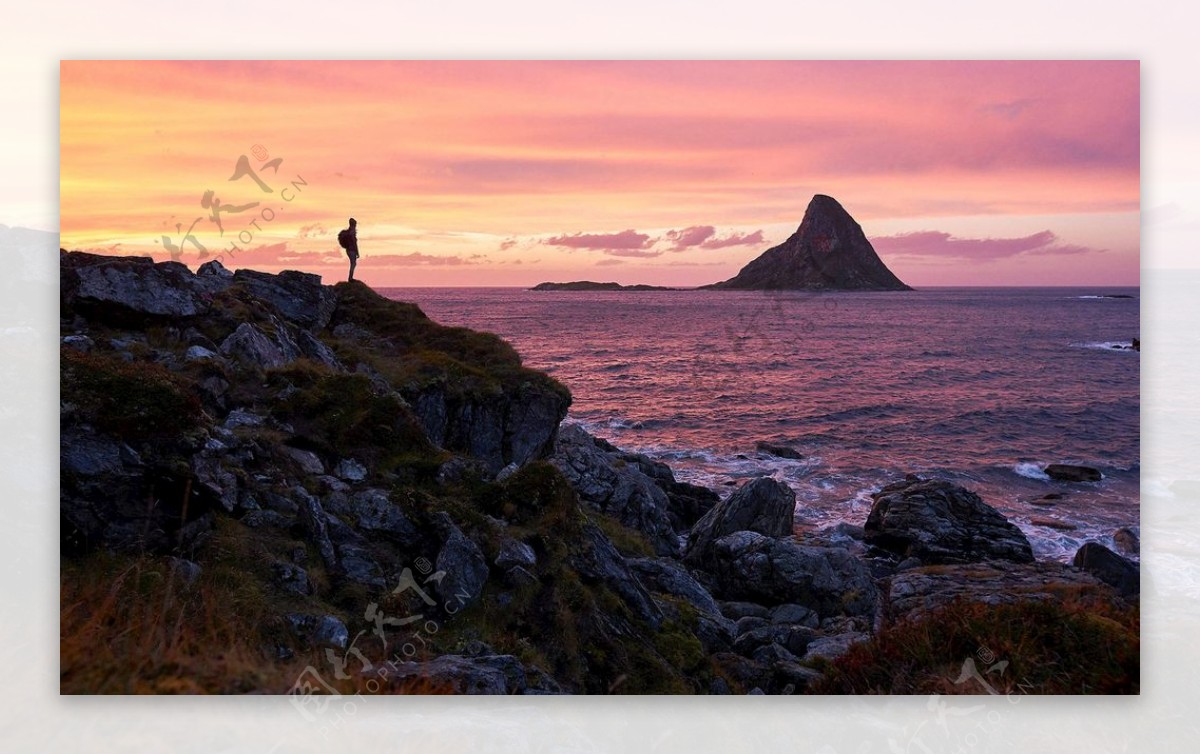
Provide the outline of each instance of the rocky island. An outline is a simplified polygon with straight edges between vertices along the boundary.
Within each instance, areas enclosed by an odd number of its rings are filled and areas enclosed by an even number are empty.
[[[699,288],[714,290],[790,290],[905,291],[912,289],[894,275],[881,260],[866,237],[861,227],[834,198],[818,194],[811,199],[798,230],[783,243],[767,250],[742,268],[735,277]],[[531,290],[589,291],[674,290],[656,286],[579,281],[566,283],[544,282]]]
[[[1138,690],[1137,566],[1099,543],[1086,544],[1071,565],[1036,560],[1022,531],[974,493],[946,481],[908,477],[880,489],[864,526],[798,531],[793,490],[772,478],[750,479],[726,497],[678,480],[667,465],[618,448],[564,420],[572,398],[566,386],[523,365],[517,353],[497,336],[435,324],[415,305],[384,298],[359,281],[326,287],[315,274],[226,269],[211,261],[194,273],[180,263],[61,252],[61,691],[65,693],[255,692],[551,694],[584,693],[981,693],[983,688],[954,681],[978,648],[1021,648],[988,683],[1000,691],[1131,693]],[[800,234],[810,241],[846,228],[813,221]],[[830,281],[884,283],[865,273]]]
[[[624,285],[614,282],[573,281],[564,283],[546,282],[540,283],[530,289],[536,291],[671,291],[680,289],[644,284]]]
[[[704,287],[712,289],[743,290],[842,290],[893,291],[911,290],[886,267],[866,237],[861,227],[833,197],[818,194],[813,197],[796,232],[783,243],[764,252],[745,266],[736,277]]]

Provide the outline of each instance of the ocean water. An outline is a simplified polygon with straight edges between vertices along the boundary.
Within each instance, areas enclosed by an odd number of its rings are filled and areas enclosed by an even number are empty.
[[[435,321],[494,332],[513,343],[528,366],[549,372],[569,387],[575,399],[568,419],[628,450],[643,452],[672,466],[679,478],[725,492],[749,476],[770,475],[788,483],[797,493],[797,523],[818,530],[843,521],[861,525],[870,509],[869,493],[907,473],[946,477],[974,490],[1023,529],[1039,557],[1066,559],[1088,538],[1110,543],[1114,529],[1139,525],[1139,352],[1111,348],[1139,336],[1139,289],[1053,288],[937,288],[908,292],[537,292],[518,289],[424,289],[382,289],[388,297],[416,302]],[[1047,480],[1040,468],[1055,461],[1099,467],[1105,478],[1097,483],[1064,483]],[[755,451],[756,441],[783,443],[802,453],[802,460],[781,459]],[[1051,505],[1031,502],[1053,491],[1065,496]]]

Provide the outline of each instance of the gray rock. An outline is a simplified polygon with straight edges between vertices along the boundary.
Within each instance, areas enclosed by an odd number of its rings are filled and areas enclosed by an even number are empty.
[[[970,564],[940,565],[909,570],[895,575],[887,583],[887,612],[891,620],[914,619],[957,600],[968,600],[990,605],[996,605],[1030,601],[1060,601],[1064,592],[1092,591],[1112,595],[1112,589],[1081,569],[1056,562],[1036,562],[1028,564],[1015,564],[1006,560]]]
[[[202,567],[198,564],[189,560],[177,557],[169,557],[168,560],[172,567],[175,576],[179,578],[185,587],[191,587],[198,580],[202,573]]]
[[[500,471],[496,473],[495,480],[497,482],[502,482],[510,477],[518,471],[519,467],[514,461],[505,466]]]
[[[282,561],[277,561],[272,564],[272,571],[277,585],[286,592],[296,595],[305,596],[311,594],[312,590],[307,573],[304,569],[297,565]]]
[[[255,529],[264,528],[287,530],[296,522],[295,518],[279,512],[270,510],[258,510],[247,513],[240,521],[247,526]]]
[[[290,613],[285,617],[297,638],[317,648],[329,648],[339,650],[345,650],[349,645],[349,633],[344,623],[336,617],[329,615],[315,615],[299,613]]]
[[[290,270],[283,271],[277,275],[246,269],[240,269],[234,273],[234,280],[245,287],[250,294],[275,308],[286,319],[313,333],[320,331],[328,324],[336,305],[336,295],[332,288],[323,286],[319,275]]]
[[[537,562],[536,554],[529,545],[514,539],[507,539],[503,544],[495,561],[496,566],[502,569],[508,569],[512,567],[520,567],[531,568],[535,566]]]
[[[450,605],[456,610],[472,603],[481,595],[489,573],[487,563],[479,547],[456,526],[449,524],[449,533],[436,559],[436,569],[446,574],[437,585],[436,589],[444,604]]]
[[[381,534],[407,549],[415,548],[422,542],[422,534],[420,530],[390,498],[385,490],[373,488],[357,492],[352,495],[329,495],[324,502],[327,510],[346,518],[352,519],[359,530]]]
[[[873,495],[874,504],[864,527],[866,542],[904,557],[915,557],[928,564],[974,562],[998,558],[1027,564],[1033,560],[1032,548],[1022,531],[971,491],[943,480],[906,479],[889,485]]]
[[[765,618],[754,616],[745,616],[737,620],[736,627],[735,636],[743,635],[754,630],[768,626],[770,622]]]
[[[306,474],[315,475],[323,475],[325,472],[325,468],[319,457],[313,452],[288,446],[282,446],[280,450],[287,456],[297,463],[297,464]]]
[[[628,565],[641,582],[652,590],[682,598],[699,611],[717,617],[723,617],[721,609],[709,591],[704,587],[680,564],[674,560],[662,558],[627,559]]]
[[[563,427],[559,433],[552,462],[563,474],[585,505],[616,518],[623,524],[644,534],[650,541],[659,555],[673,556],[678,554],[678,538],[672,526],[668,512],[669,502],[667,495],[653,480],[638,469],[619,459],[576,424]]]
[[[1140,553],[1140,538],[1138,532],[1138,528],[1122,527],[1115,531],[1113,535],[1113,542],[1116,550],[1127,556],[1132,556],[1137,557]]]
[[[739,634],[733,644],[734,652],[768,663],[774,661],[756,658],[753,653],[759,648],[773,644],[778,645],[792,654],[794,658],[778,658],[773,660],[797,660],[805,654],[810,643],[816,636],[815,632],[807,627],[788,625],[767,625]]]
[[[366,479],[368,472],[365,466],[352,459],[341,459],[335,468],[334,474],[338,477],[349,482],[360,482]]]
[[[833,660],[843,655],[855,644],[868,641],[871,637],[867,634],[860,632],[849,632],[835,635],[816,638],[810,642],[802,660],[807,662],[822,658],[828,660]]]
[[[770,614],[770,609],[759,604],[755,603],[740,601],[722,601],[719,603],[722,614],[728,618],[735,621],[747,616],[752,616],[767,619]]]
[[[625,560],[599,528],[589,522],[583,526],[583,535],[576,551],[572,552],[570,559],[571,563],[583,578],[606,585],[620,597],[632,613],[656,629],[661,625],[662,613],[644,587],[631,570]]]
[[[1052,479],[1062,481],[1076,482],[1099,481],[1104,477],[1099,470],[1088,466],[1064,464],[1050,464],[1042,470]]]
[[[801,625],[816,628],[819,624],[819,616],[811,609],[801,605],[788,603],[777,606],[770,613],[770,623],[778,624]]]
[[[877,590],[867,567],[844,549],[798,545],[791,541],[746,531],[725,536],[716,541],[713,548],[713,570],[718,594],[727,599],[756,600],[771,604],[794,603],[810,608],[823,617],[841,614],[867,616],[874,615],[877,607]]]
[[[1086,542],[1076,553],[1072,562],[1074,566],[1088,572],[1107,584],[1115,588],[1122,596],[1133,596],[1140,593],[1140,572],[1138,567],[1130,561],[1097,542]]]
[[[336,371],[344,371],[344,367],[331,348],[306,331],[300,331],[296,336],[296,342],[302,356]]]
[[[282,367],[289,361],[275,341],[267,337],[256,327],[248,323],[243,323],[221,343],[220,353],[245,365],[260,369],[265,369]]]
[[[539,582],[538,578],[531,572],[525,568],[520,566],[514,566],[505,571],[505,578],[508,584],[514,587],[523,587],[533,585]]]
[[[84,353],[90,352],[95,346],[94,341],[89,337],[85,335],[70,335],[62,338],[61,341],[62,345]]]
[[[196,274],[201,277],[208,277],[222,279],[226,279],[232,283],[233,273],[226,268],[220,261],[215,259],[199,265]]]
[[[230,430],[240,427],[261,427],[264,423],[264,418],[247,410],[241,409],[233,409],[227,416],[222,426]]]
[[[62,268],[64,294],[68,300],[75,299],[86,305],[115,305],[135,313],[172,318],[194,316],[207,312],[209,305],[193,274],[183,264],[175,262],[155,263],[149,258],[87,256],[93,259],[84,260],[83,256],[76,256]]]
[[[470,658],[459,655],[445,655],[428,661],[392,663],[385,664],[380,676],[398,683],[413,683],[417,689],[456,694],[488,695],[522,694],[528,691],[527,676],[519,661],[514,656],[486,656]]]
[[[298,512],[297,518],[312,544],[316,546],[327,568],[331,571],[338,571],[338,559],[329,532],[329,521],[328,516],[317,499],[308,493],[301,486],[295,486],[292,491],[292,500],[296,503]]]
[[[194,345],[188,348],[185,353],[185,358],[189,361],[199,361],[216,359],[220,356],[215,352],[202,346]]]
[[[767,665],[771,665],[781,662],[796,663],[799,659],[785,648],[777,643],[772,642],[761,646],[751,652],[750,657],[755,661]]]
[[[702,567],[710,558],[713,543],[720,538],[736,532],[753,532],[768,536],[780,536],[792,534],[795,505],[795,494],[788,486],[769,477],[760,477],[747,482],[724,501],[718,504],[696,524],[688,538],[684,559],[689,564]]]
[[[219,457],[202,454],[193,457],[192,464],[192,470],[198,487],[214,496],[228,513],[232,513],[238,504],[238,495],[239,491],[237,477],[222,465]]]

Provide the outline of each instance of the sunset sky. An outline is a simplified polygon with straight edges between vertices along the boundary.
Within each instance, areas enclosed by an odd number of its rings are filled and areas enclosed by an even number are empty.
[[[179,259],[193,266],[224,253],[226,266],[308,270],[332,279],[344,276],[347,262],[334,237],[351,215],[359,220],[360,278],[375,286],[508,286],[581,279],[688,286],[722,280],[794,231],[812,194],[832,194],[859,221],[889,268],[910,285],[1137,285],[1139,278],[1139,66],[1135,62],[121,62],[65,61],[61,64],[61,246],[169,259],[162,237],[177,245],[190,226],[197,244],[183,243]],[[223,234],[211,214],[217,203]]]

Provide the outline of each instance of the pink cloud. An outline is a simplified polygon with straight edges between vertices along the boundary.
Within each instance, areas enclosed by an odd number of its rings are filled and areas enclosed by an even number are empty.
[[[717,249],[744,245],[761,244],[765,243],[762,231],[758,230],[749,234],[735,232],[725,237],[712,238],[703,242],[700,246],[705,249]]]
[[[671,251],[682,251],[688,248],[701,245],[715,234],[715,228],[711,226],[693,226],[678,230],[669,230],[664,237],[673,244]]]
[[[693,226],[685,228],[666,232],[664,238],[673,243],[669,251],[677,252],[696,247],[704,249],[718,249],[736,246],[764,243],[762,231],[760,230],[748,234],[739,232],[734,232],[724,237],[716,236],[716,229],[712,226]]]
[[[1011,238],[960,238],[941,231],[921,231],[874,238],[871,243],[882,255],[900,257],[949,258],[972,261],[988,261],[1024,255],[1068,255],[1103,251],[1079,245],[1060,243],[1058,237],[1052,231],[1046,230],[1026,236]]]
[[[631,228],[617,233],[601,234],[591,234],[579,233],[552,237],[544,240],[543,244],[573,249],[596,250],[619,256],[657,256],[658,252],[645,252],[657,241],[646,234],[639,233]]]

